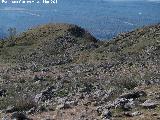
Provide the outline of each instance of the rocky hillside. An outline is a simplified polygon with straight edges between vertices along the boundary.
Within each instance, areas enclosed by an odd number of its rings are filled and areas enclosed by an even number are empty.
[[[49,24],[36,27],[18,35],[0,42],[0,116],[2,120],[8,120],[16,118],[18,120],[32,119],[37,120],[93,120],[91,119],[102,120],[110,119],[117,120],[155,120],[160,119],[160,24],[144,27],[128,33],[124,33],[109,41],[102,41],[98,40],[85,30],[79,26],[66,24]]]

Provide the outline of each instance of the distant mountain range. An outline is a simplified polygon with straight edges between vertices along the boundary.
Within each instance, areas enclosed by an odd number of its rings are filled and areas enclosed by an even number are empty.
[[[42,4],[36,5],[32,4],[30,5],[26,4],[12,5],[3,5],[5,4],[0,5],[0,17],[4,17],[0,21],[0,28],[4,29],[2,32],[0,29],[0,34],[6,32],[7,28],[11,27],[15,27],[20,32],[27,30],[28,28],[36,26],[40,24],[50,23],[54,22],[55,23],[70,23],[79,25],[86,29],[93,34],[96,38],[101,39],[108,39],[112,38],[118,34],[124,32],[128,32],[145,25],[149,25],[154,24],[160,22],[160,9],[159,0],[122,0],[68,0],[70,1],[63,0],[59,0],[57,5],[40,5]],[[27,23],[26,21],[29,17],[30,19]]]

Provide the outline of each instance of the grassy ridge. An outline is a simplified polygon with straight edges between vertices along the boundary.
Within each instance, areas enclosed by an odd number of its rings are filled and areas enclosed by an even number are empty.
[[[100,41],[95,38],[89,33],[82,28],[75,25],[61,24],[49,24],[36,27],[18,35],[11,40],[0,41],[0,88],[7,90],[6,97],[0,97],[0,109],[6,109],[10,105],[16,106],[17,111],[28,110],[33,107],[37,107],[43,104],[43,102],[38,104],[33,101],[34,97],[49,87],[55,87],[56,91],[51,98],[52,99],[60,97],[61,98],[72,95],[75,95],[80,92],[86,91],[92,94],[97,90],[108,91],[112,90],[108,100],[113,100],[125,90],[131,90],[142,85],[151,85],[150,88],[159,86],[160,72],[160,26],[159,24],[138,29],[131,32],[118,35],[117,37],[110,41]],[[55,106],[50,106],[45,109],[49,109]]]

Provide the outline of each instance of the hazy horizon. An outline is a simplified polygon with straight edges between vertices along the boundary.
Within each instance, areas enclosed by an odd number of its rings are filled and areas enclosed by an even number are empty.
[[[50,22],[57,23],[68,23],[80,25],[86,29],[98,38],[103,39],[107,39],[112,37],[118,34],[118,33],[130,31],[142,26],[146,25],[155,24],[160,22],[160,0],[103,0],[80,0],[82,1],[76,0],[58,0],[58,4],[51,4],[47,5],[41,4],[0,4],[0,17],[4,19],[0,19],[0,33],[1,37],[6,34],[9,27],[16,27],[19,32],[26,30],[31,27],[33,27],[41,24],[45,24]]]

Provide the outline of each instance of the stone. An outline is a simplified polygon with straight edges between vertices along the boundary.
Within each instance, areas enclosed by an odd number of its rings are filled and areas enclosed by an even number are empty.
[[[36,103],[41,100],[42,96],[42,93],[38,94],[37,94],[34,99],[34,100]]]
[[[45,105],[39,105],[36,110],[37,113],[37,111],[40,112],[46,112],[47,110]]]
[[[152,116],[158,116],[158,113],[153,113]]]
[[[61,105],[57,105],[56,110],[63,109],[64,105],[65,104],[59,104]]]
[[[134,103],[133,99],[129,99],[127,103],[123,104],[125,105],[121,107],[123,107],[123,111],[124,110],[128,111],[134,108],[135,107],[135,103]]]
[[[160,100],[160,92],[157,96],[156,94],[156,99],[159,100]]]
[[[69,104],[64,103],[59,105],[55,108],[58,109],[67,109],[71,108],[71,105]]]
[[[102,113],[102,118],[105,119],[110,119],[112,116],[111,110],[110,112],[107,108],[106,111],[105,109]]]
[[[47,100],[51,99],[54,94],[54,93],[56,90],[54,86],[52,86],[47,88],[44,90],[40,92],[42,93],[37,94],[34,99],[35,102],[41,101],[45,102]]]
[[[96,108],[96,110],[99,116],[102,114],[103,110],[102,106],[100,106]]]
[[[15,106],[8,106],[6,110],[4,111],[7,113],[12,113],[16,111],[16,110]]]
[[[77,106],[78,105],[78,101],[76,101],[72,100],[74,101],[69,101],[65,102],[66,105],[73,106]]]
[[[147,96],[147,94],[143,91],[133,91],[135,92],[127,93],[126,93],[120,96],[120,98],[133,99],[135,99],[143,96]]]
[[[30,120],[26,115],[20,112],[15,112],[11,115],[11,119],[20,120]]]
[[[43,81],[44,80],[42,76],[39,77],[38,75],[35,75],[33,79],[35,81]]]
[[[159,117],[158,115],[157,120],[160,120],[160,116]]]
[[[130,112],[124,112],[124,115],[128,117],[132,117],[141,115],[142,113],[138,111],[132,113]]]
[[[6,96],[6,94],[7,90],[3,89],[0,89],[0,97],[2,97]]]
[[[152,109],[157,107],[158,105],[159,104],[155,101],[150,100],[146,100],[145,102],[141,104],[141,107],[148,109]]]
[[[27,114],[34,114],[35,110],[35,107],[31,108],[28,112],[27,110]]]
[[[49,71],[49,68],[44,68],[40,71],[47,72]]]
[[[4,114],[4,116],[3,114],[1,119],[4,120],[10,120],[10,117],[8,115]]]
[[[119,98],[115,100],[114,103],[113,103],[115,108],[120,107],[118,108],[122,108],[124,111],[128,111],[135,107],[135,103],[134,103],[133,99]]]

